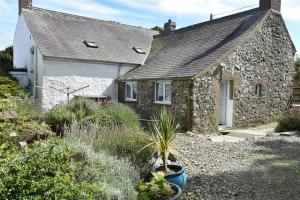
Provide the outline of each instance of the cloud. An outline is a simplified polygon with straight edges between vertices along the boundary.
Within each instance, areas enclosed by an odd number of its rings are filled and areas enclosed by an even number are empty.
[[[185,16],[200,15],[206,15],[212,13],[220,13],[225,11],[229,11],[237,8],[249,5],[255,4],[257,0],[252,0],[248,1],[244,0],[242,1],[222,0],[147,0],[149,1],[143,0],[118,0],[122,3],[131,6],[159,12],[171,15]]]
[[[128,6],[152,11],[175,16],[196,16],[207,15],[211,13],[216,14],[237,9],[243,7],[251,5],[256,5],[258,8],[259,0],[117,0],[120,2]],[[299,1],[295,0],[283,0],[282,3],[282,14],[287,20],[300,21],[300,6]]]
[[[284,18],[288,20],[300,22],[300,5],[298,0],[286,0],[282,1],[282,14]]]
[[[8,4],[5,0],[0,0],[0,9],[3,13],[3,11],[7,11],[9,9]]]
[[[118,10],[113,8],[108,7],[96,1],[92,0],[75,0],[77,1],[71,0],[48,0],[38,1],[36,0],[33,4],[34,6],[49,9],[54,10],[71,13],[90,17],[99,18],[104,19],[102,18],[107,18],[121,14],[121,11]]]

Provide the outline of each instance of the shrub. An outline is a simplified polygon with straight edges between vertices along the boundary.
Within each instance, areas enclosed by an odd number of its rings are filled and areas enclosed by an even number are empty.
[[[81,167],[78,170],[78,180],[87,182],[95,184],[100,188],[101,193],[99,199],[112,199],[125,200],[130,199],[134,200],[137,196],[135,189],[136,184],[140,182],[139,175],[139,171],[132,165],[128,159],[124,158],[118,158],[110,155],[102,150],[97,151],[93,150],[91,141],[93,139],[87,139],[86,135],[81,135],[69,134],[66,138],[67,143],[77,150],[79,153],[76,157],[77,161],[82,163]]]
[[[22,99],[17,97],[15,98],[10,97],[10,98],[0,100],[2,102],[2,106],[0,108],[0,142],[2,142],[10,133],[15,132],[19,138],[26,135],[35,135],[36,139],[41,138],[45,139],[49,136],[53,135],[53,133],[48,125],[42,121],[41,111],[39,107],[33,103],[33,101],[29,98],[24,98]],[[16,118],[12,119],[7,118],[3,113],[3,111],[12,111],[16,113]]]
[[[2,76],[0,76],[0,98],[8,98],[12,96],[16,97],[23,96],[25,93],[21,85],[16,81],[8,77]]]
[[[129,158],[134,164],[136,167],[140,168],[143,173],[149,167],[148,165],[149,161],[152,157],[154,150],[151,146],[144,148],[150,142],[149,138],[146,134],[139,130],[134,130],[130,128],[126,127],[100,127],[91,123],[87,126],[83,127],[78,124],[74,123],[71,127],[67,132],[67,135],[71,135],[75,138],[79,138],[84,141],[92,145],[95,150],[98,151],[104,150],[105,151],[120,158],[123,157]],[[139,150],[144,149],[141,151]]]
[[[278,120],[278,124],[275,130],[277,132],[294,131],[300,131],[300,112],[295,111],[291,111],[283,116],[283,117]]]
[[[135,112],[129,107],[123,104],[120,104],[114,103],[109,105],[108,106],[103,108],[105,110],[105,114],[110,117],[108,117],[110,121],[108,124],[112,123],[114,126],[118,126],[123,125],[129,126],[132,128],[137,128],[137,130],[140,126],[139,120]]]
[[[73,100],[68,104],[58,105],[46,114],[45,120],[51,127],[55,132],[59,133],[63,131],[64,127],[68,126],[74,121],[78,122],[82,125],[92,122],[97,124],[100,126],[107,126],[109,127],[117,125],[127,125],[137,129],[139,128],[139,122],[137,117],[135,113],[128,107],[124,105],[111,103],[107,106],[102,106],[90,100],[83,98],[78,98]]]
[[[13,47],[11,46],[1,51],[0,52],[0,76],[3,75],[9,75],[9,73],[8,72],[13,69]]]
[[[295,61],[295,74],[294,78],[296,82],[296,83],[300,81],[300,59],[297,59],[296,63]]]
[[[31,146],[26,148],[17,156],[10,156],[1,161],[0,180],[0,198],[3,199],[92,199],[99,191],[95,185],[84,182],[78,182],[76,179],[76,163],[70,161],[70,157],[74,154],[74,151],[60,139],[52,139],[46,142],[36,142]]]

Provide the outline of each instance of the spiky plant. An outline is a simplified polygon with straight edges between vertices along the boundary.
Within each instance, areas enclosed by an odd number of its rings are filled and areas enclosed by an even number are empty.
[[[166,110],[165,106],[161,111],[159,117],[152,117],[152,122],[151,126],[153,138],[153,143],[156,147],[162,156],[164,171],[168,171],[167,163],[169,152],[170,145],[175,138],[177,132],[180,128],[180,126],[178,122],[172,113]]]

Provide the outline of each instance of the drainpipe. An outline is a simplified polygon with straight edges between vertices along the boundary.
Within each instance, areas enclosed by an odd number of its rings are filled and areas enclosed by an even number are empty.
[[[116,83],[116,96],[115,94],[116,98],[116,101],[119,102],[118,89],[118,80],[119,79],[121,75],[121,70],[122,64],[121,63],[118,65],[118,78],[117,80],[116,78]]]
[[[38,66],[36,65],[38,65],[37,50],[37,46],[35,46],[35,87],[34,86],[35,90],[35,97],[34,98],[36,101],[37,97],[37,87],[36,86],[38,85],[37,80],[38,82],[38,70],[37,72]]]

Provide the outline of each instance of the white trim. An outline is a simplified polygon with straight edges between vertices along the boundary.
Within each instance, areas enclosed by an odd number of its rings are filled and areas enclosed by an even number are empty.
[[[135,81],[127,81],[129,82],[125,82],[125,101],[136,102],[137,100],[137,90],[136,93],[136,98],[133,98],[133,92],[134,84],[135,84],[137,88],[137,82]],[[128,98],[127,95],[127,85],[130,85],[131,89],[131,96],[130,94],[131,98]]]
[[[158,101],[157,98],[157,84],[163,84],[163,97],[165,100],[166,93],[165,89],[167,84],[170,85],[171,85],[171,92],[170,97],[172,100],[172,85],[171,81],[156,81],[155,84],[155,97],[154,95],[155,100],[154,103],[157,104],[171,105],[172,104],[170,99],[170,101],[162,100],[164,101]]]
[[[234,89],[230,87],[230,81],[221,81],[220,85],[220,89],[219,94],[220,95],[219,100],[219,125],[229,127],[227,128],[231,128],[232,127],[233,117],[233,99],[230,99],[230,89]],[[222,102],[223,109],[221,109],[221,104]]]

